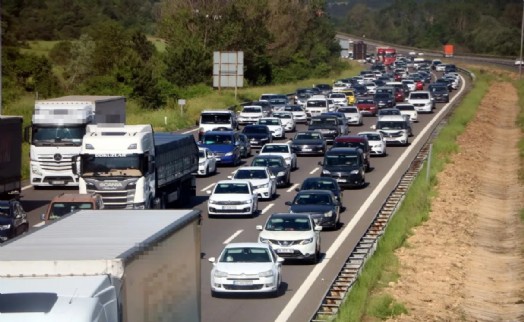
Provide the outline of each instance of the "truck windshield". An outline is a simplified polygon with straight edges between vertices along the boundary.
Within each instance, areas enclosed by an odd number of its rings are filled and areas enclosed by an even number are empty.
[[[33,126],[32,133],[32,144],[36,146],[80,146],[82,143],[82,139],[86,132],[85,125],[80,126],[59,126],[61,127],[54,126],[50,127],[44,126]]]
[[[231,122],[231,115],[225,114],[207,114],[207,113],[201,115],[201,119],[200,123],[203,124],[230,124]]]
[[[82,165],[83,165],[82,172],[82,177],[92,177],[107,176],[111,177],[116,176],[135,177],[139,177],[143,176],[143,169],[141,165],[147,163],[142,161],[145,155],[132,154],[128,155],[114,154],[108,154],[106,155],[90,155],[88,156],[84,155]]]
[[[89,202],[56,202],[52,204],[51,211],[49,215],[49,219],[52,220],[57,219],[65,215],[75,211],[77,210],[86,209],[93,209],[93,204]]]

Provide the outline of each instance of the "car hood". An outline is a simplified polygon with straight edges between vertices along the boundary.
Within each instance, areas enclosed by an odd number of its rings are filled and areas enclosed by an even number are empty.
[[[268,167],[268,168],[273,175],[277,176],[278,173],[284,171],[284,172],[286,171],[286,167],[276,166],[271,166],[273,167]]]
[[[354,170],[358,170],[360,168],[358,165],[354,165],[334,166],[326,165],[322,167],[324,168],[322,169],[332,172],[349,172]]]
[[[364,109],[373,108],[375,107],[374,104],[361,104],[356,106],[360,109]]]
[[[210,198],[210,200],[217,201],[240,201],[251,200],[252,196],[249,194],[236,194],[230,193],[232,194],[225,193],[227,194],[213,194]]]
[[[209,148],[210,150],[214,152],[218,152],[225,153],[233,151],[235,149],[235,145],[229,144],[202,144],[199,146]]]
[[[409,103],[422,103],[427,104],[425,103],[429,103],[432,101],[429,99],[409,99]]]
[[[320,213],[322,214],[334,209],[332,208],[335,208],[331,205],[291,205],[289,210],[293,213]]]
[[[320,125],[309,125],[308,130],[326,129],[337,129],[338,127],[338,125],[333,125],[324,124]]]
[[[292,144],[297,145],[323,145],[323,141],[317,140],[310,140],[304,139],[306,140],[294,140],[293,139]]]
[[[269,231],[265,230],[261,232],[259,236],[266,239],[285,240],[289,241],[307,239],[313,237],[314,237],[314,235],[313,231]]]
[[[273,155],[282,156],[283,158],[290,157],[292,156],[288,153],[269,152],[262,152],[264,153],[259,153],[259,155]]]
[[[241,117],[245,117],[248,116],[246,117],[260,116],[264,114],[260,112],[251,113],[247,112],[242,112],[238,115]]]
[[[11,218],[3,217],[5,216],[0,216],[0,225],[5,225],[12,224],[12,220]]]
[[[257,186],[268,183],[271,180],[267,179],[246,179],[234,178],[234,180],[243,180],[250,181],[252,185],[256,187]]]
[[[223,262],[219,262],[215,264],[215,269],[231,274],[239,275],[243,274],[248,275],[257,274],[261,272],[265,272],[272,269],[274,264],[270,262],[257,263],[239,262],[233,263]]]

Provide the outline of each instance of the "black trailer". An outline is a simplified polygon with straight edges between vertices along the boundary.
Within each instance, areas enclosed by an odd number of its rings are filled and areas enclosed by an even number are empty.
[[[156,193],[156,199],[161,203],[157,207],[164,208],[171,204],[181,206],[187,203],[190,199],[196,195],[196,182],[194,174],[198,172],[198,147],[192,135],[179,134],[173,133],[154,133],[155,147]]]
[[[366,60],[367,49],[367,45],[364,41],[353,42],[353,59],[356,60]]]
[[[20,193],[21,189],[22,149],[22,128],[23,118],[20,116],[0,116],[0,198],[13,198],[12,193]]]

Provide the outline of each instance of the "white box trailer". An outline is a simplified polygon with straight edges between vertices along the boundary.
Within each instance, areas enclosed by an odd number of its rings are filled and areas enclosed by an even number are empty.
[[[117,321],[132,322],[161,321],[200,321],[200,212],[196,210],[83,210],[64,217],[47,226],[6,244],[0,250],[0,321],[60,321],[91,322]]]

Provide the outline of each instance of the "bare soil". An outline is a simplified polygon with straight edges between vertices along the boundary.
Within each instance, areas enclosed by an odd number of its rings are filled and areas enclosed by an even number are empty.
[[[390,294],[407,308],[408,312],[389,321],[524,321],[524,225],[519,218],[519,212],[523,205],[524,188],[518,182],[519,158],[517,144],[522,134],[515,123],[519,109],[516,89],[508,82],[500,81],[493,84],[481,103],[476,116],[458,140],[460,149],[443,171],[438,176],[438,196],[433,199],[431,212],[428,220],[415,229],[405,246],[396,252],[400,262],[399,279],[383,291]]]

